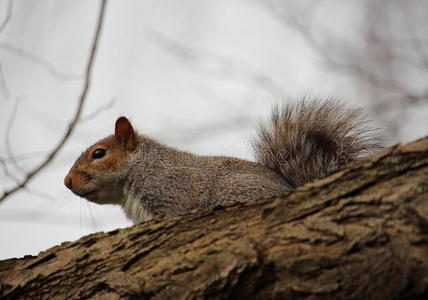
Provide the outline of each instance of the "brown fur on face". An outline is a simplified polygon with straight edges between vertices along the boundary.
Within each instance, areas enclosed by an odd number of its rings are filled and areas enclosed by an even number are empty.
[[[64,184],[75,194],[85,198],[90,201],[100,204],[120,204],[123,200],[123,189],[124,179],[128,173],[131,158],[130,154],[137,148],[138,142],[132,127],[126,118],[120,117],[116,123],[115,134],[99,141],[87,149],[76,161],[64,179]],[[103,149],[106,151],[103,157],[94,159],[92,155],[96,149]]]

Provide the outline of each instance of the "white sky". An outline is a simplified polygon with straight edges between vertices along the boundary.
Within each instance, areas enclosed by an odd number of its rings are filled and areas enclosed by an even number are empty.
[[[131,225],[118,207],[94,205],[73,195],[63,185],[63,179],[75,158],[91,144],[103,137],[112,133],[115,119],[120,115],[127,115],[139,131],[168,144],[200,154],[228,155],[251,159],[251,153],[247,142],[260,118],[266,117],[272,104],[288,97],[306,94],[337,96],[363,106],[365,102],[359,100],[359,91],[354,90],[345,79],[332,75],[324,69],[314,51],[293,31],[283,26],[257,1],[248,0],[230,1],[171,0],[119,1],[109,1],[90,92],[83,115],[88,115],[115,98],[114,105],[94,118],[79,125],[66,146],[47,169],[28,185],[32,189],[51,195],[51,199],[23,191],[16,193],[0,205],[0,259],[33,254],[65,241],[74,240],[93,232],[110,230]],[[19,99],[18,111],[10,132],[11,151],[14,156],[27,155],[27,159],[20,161],[20,165],[27,170],[36,165],[61,137],[73,115],[82,86],[82,80],[62,80],[54,76],[39,64],[0,47],[0,62],[7,88],[0,91],[0,157],[9,157],[5,143],[7,128],[15,103]],[[4,31],[0,33],[0,43],[7,43],[41,57],[63,73],[82,75],[88,56],[99,5],[98,1],[39,0],[35,1],[14,0],[11,19]],[[339,5],[340,1],[330,1],[320,12],[320,19],[336,34],[349,35],[359,23],[361,12],[351,5]],[[189,59],[170,52],[162,44],[162,35],[196,54]],[[403,125],[409,128],[408,139],[422,136],[427,125],[418,118]],[[0,192],[14,184],[0,171]],[[0,22],[5,16],[8,1],[0,0]],[[263,86],[260,82],[260,78],[268,78]]]

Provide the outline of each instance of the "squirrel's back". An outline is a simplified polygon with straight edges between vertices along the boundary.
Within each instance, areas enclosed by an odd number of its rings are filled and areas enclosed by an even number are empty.
[[[267,124],[261,124],[253,145],[257,162],[282,175],[287,183],[291,188],[299,186],[305,183],[324,176],[345,165],[377,150],[381,149],[381,140],[367,118],[360,109],[353,109],[333,99],[324,100],[322,101],[304,98],[298,102],[275,107]]]

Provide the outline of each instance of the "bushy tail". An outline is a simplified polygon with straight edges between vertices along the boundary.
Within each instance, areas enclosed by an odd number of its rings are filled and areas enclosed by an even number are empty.
[[[329,99],[325,101],[304,98],[298,103],[274,108],[269,124],[261,124],[258,132],[258,136],[253,144],[257,161],[283,176],[290,187],[296,187],[313,180],[322,177],[344,165],[382,148],[380,138],[370,126],[370,123],[360,109],[352,109],[335,100]]]

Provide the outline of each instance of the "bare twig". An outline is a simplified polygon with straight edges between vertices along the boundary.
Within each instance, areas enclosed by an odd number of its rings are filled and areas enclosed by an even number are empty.
[[[195,128],[189,128],[178,131],[175,131],[174,135],[161,135],[163,133],[155,134],[159,139],[174,143],[181,142],[189,143],[195,141],[199,141],[205,138],[211,138],[220,132],[230,132],[230,128],[245,128],[255,123],[254,118],[246,116],[240,116],[232,119],[216,122]]]
[[[201,49],[196,49],[173,40],[156,31],[152,30],[147,32],[147,36],[151,41],[164,50],[184,61],[187,65],[191,64],[206,73],[223,77],[228,76],[260,88],[274,97],[282,97],[285,93],[283,87],[270,77],[251,65],[240,59],[229,57]],[[231,127],[235,129],[248,127],[249,125],[254,124],[254,119],[249,116],[240,116],[231,118],[231,119],[204,125],[197,128],[187,128],[175,133],[174,136],[165,136],[162,134],[155,135],[170,142],[183,142],[188,143],[231,130]]]
[[[157,31],[152,30],[147,32],[147,37],[158,46],[172,54],[199,68],[210,72],[215,75],[228,76],[232,76],[260,87],[268,93],[276,97],[284,95],[284,91],[281,85],[277,83],[270,77],[246,62],[235,58],[231,58],[215,53],[211,53],[205,50],[199,49],[195,49],[168,38]]]
[[[336,68],[336,70],[352,75],[357,76],[372,86],[376,88],[396,92],[402,99],[406,99],[409,104],[415,104],[420,101],[428,99],[428,91],[423,92],[419,93],[415,93],[404,88],[400,83],[393,79],[383,78],[377,74],[362,66],[354,63],[337,63],[331,62],[330,66]]]
[[[105,13],[107,0],[101,0],[99,15],[96,27],[95,35],[92,44],[90,53],[85,72],[85,80],[79,100],[77,109],[64,135],[57,145],[49,154],[44,161],[26,175],[26,177],[16,186],[8,190],[6,190],[0,198],[0,202],[2,201],[15,192],[26,186],[30,180],[48,165],[62,148],[72,133],[80,117],[85,100],[86,100],[91,81],[91,77],[96,53],[98,46]]]
[[[0,164],[2,167],[4,175],[5,176],[12,180],[17,184],[21,183],[20,182],[20,180],[16,177],[9,171],[6,159],[0,157]]]
[[[260,1],[260,3],[270,10],[271,14],[275,16],[282,24],[297,31],[307,44],[317,52],[323,60],[325,65],[331,68],[349,75],[357,77],[363,80],[375,88],[392,91],[398,94],[410,104],[415,104],[420,101],[428,99],[427,92],[416,93],[407,89],[399,82],[391,78],[386,78],[372,71],[370,67],[366,67],[361,64],[355,63],[342,62],[337,59],[332,51],[321,42],[315,35],[312,30],[311,20],[315,19],[310,16],[305,16],[302,21],[296,14],[282,12],[272,1]],[[411,42],[416,43],[415,49],[421,55],[426,53],[421,53],[422,49],[416,38],[413,38]],[[351,53],[352,49],[347,49],[341,52],[345,52]],[[411,31],[410,25],[408,24],[408,31]],[[344,45],[345,43],[341,42],[336,44]],[[419,63],[425,63],[425,60]],[[381,7],[376,9],[382,9]],[[310,11],[313,12],[312,8]]]
[[[0,89],[3,93],[6,99],[10,97],[10,91],[8,87],[4,76],[2,64],[0,62]]]
[[[22,99],[23,98],[18,98],[15,103],[11,116],[11,117],[7,125],[5,143],[7,155],[9,156],[12,166],[18,171],[24,174],[26,173],[26,169],[25,171],[14,158],[11,145],[10,138],[12,126],[18,111],[19,104],[21,103]]]
[[[257,2],[270,11],[271,14],[282,24],[289,28],[293,29],[302,35],[301,36],[308,45],[318,51],[323,59],[328,62],[332,62],[335,61],[332,56],[330,52],[324,46],[322,42],[318,40],[314,34],[311,29],[314,18],[309,13],[314,13],[316,8],[312,7],[310,9],[300,10],[300,18],[298,14],[289,12],[287,13],[281,9],[271,0],[262,0]],[[317,4],[321,4],[318,1]]]
[[[13,2],[13,0],[8,0],[7,9],[5,17],[3,21],[1,22],[0,27],[0,35],[6,27],[8,22],[9,22],[12,14]]]
[[[41,157],[46,155],[47,153],[47,151],[35,151],[33,152],[24,153],[16,155],[15,155],[12,157],[7,157],[3,158],[4,163],[8,164],[12,164],[12,161],[17,160],[21,161],[22,160],[28,160],[33,159],[37,157]]]
[[[415,51],[418,56],[420,61],[419,63],[426,68],[428,67],[428,53],[420,39],[416,36],[416,29],[412,25],[410,21],[414,19],[413,13],[412,15],[409,8],[409,7],[400,0],[398,2],[401,8],[401,11],[404,17],[404,20],[407,32],[409,35],[412,44]]]
[[[98,107],[92,112],[86,115],[81,117],[79,123],[80,121],[80,124],[88,121],[93,119],[99,115],[101,113],[109,109],[113,106],[116,101],[116,98],[113,98],[107,103]]]
[[[25,187],[24,189],[29,193],[38,197],[49,200],[50,201],[55,201],[58,199],[53,196],[49,194],[42,191],[36,190],[32,188]]]
[[[41,57],[35,54],[6,42],[0,42],[0,49],[4,50],[26,59],[42,67],[47,71],[53,76],[62,80],[78,80],[82,78],[82,76],[78,74],[73,74],[65,73],[57,69],[52,63]]]

